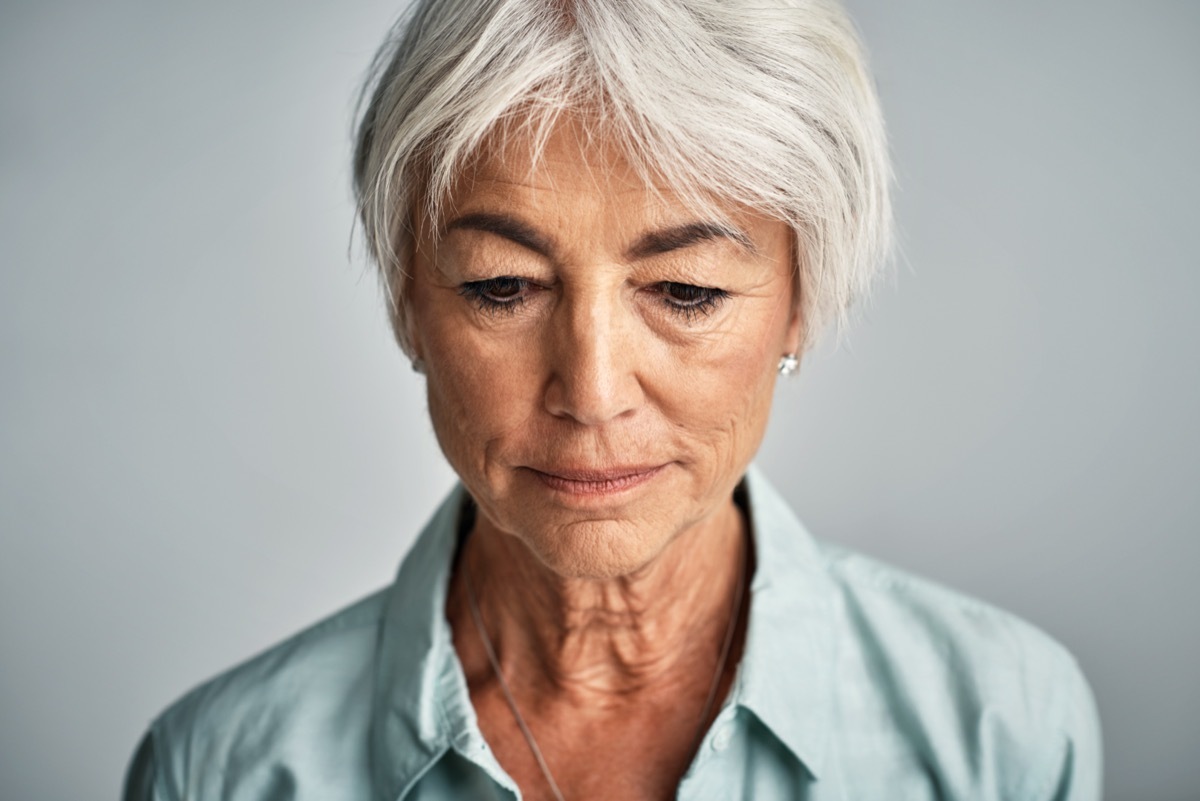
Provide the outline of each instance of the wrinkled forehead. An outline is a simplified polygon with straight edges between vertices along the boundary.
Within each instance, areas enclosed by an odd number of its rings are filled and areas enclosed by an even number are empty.
[[[757,212],[722,196],[710,188],[672,181],[666,171],[644,157],[620,129],[591,109],[560,112],[548,120],[540,115],[513,116],[498,123],[463,161],[448,189],[432,206],[431,227],[436,231],[450,215],[482,196],[501,202],[506,198],[527,203],[536,198],[569,198],[584,213],[615,205],[646,215],[699,218],[736,228],[738,219]]]
[[[623,198],[629,203],[642,196],[661,196],[664,200],[677,194],[661,173],[631,157],[629,149],[618,136],[598,129],[592,121],[575,114],[560,115],[555,123],[547,128],[510,125],[499,127],[485,138],[460,171],[452,189],[452,198],[457,199],[479,191],[502,192],[508,190],[525,195],[552,194],[609,199]]]

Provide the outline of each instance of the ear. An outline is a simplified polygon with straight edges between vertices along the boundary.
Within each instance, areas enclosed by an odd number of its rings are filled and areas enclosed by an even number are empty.
[[[801,265],[799,234],[793,229],[790,233],[789,245],[790,253],[790,262],[792,266],[791,285],[791,295],[792,299],[789,319],[785,335],[784,348],[784,353],[793,353],[799,357],[803,348],[805,331],[805,322],[802,310],[802,302],[805,289],[803,282],[804,271]]]
[[[786,334],[786,353],[793,353],[799,356],[803,348],[804,322],[798,298],[792,305]]]
[[[403,291],[394,292],[390,305],[391,321],[396,338],[402,349],[411,358],[414,371],[424,374],[424,357],[422,344],[418,335],[419,328],[412,302],[412,277],[407,275],[400,275],[397,280],[403,283]]]
[[[404,252],[399,267],[396,271],[388,289],[389,295],[389,310],[394,334],[403,351],[413,360],[414,369],[420,372],[418,366],[423,364],[423,354],[418,335],[418,322],[414,313],[413,295],[414,285],[414,273],[418,268],[417,259],[419,243],[415,234],[410,233],[403,245]]]

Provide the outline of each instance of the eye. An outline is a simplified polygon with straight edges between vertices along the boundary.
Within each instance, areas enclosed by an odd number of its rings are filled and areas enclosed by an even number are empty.
[[[652,290],[659,294],[662,302],[672,311],[683,316],[689,320],[708,315],[730,296],[728,292],[722,289],[675,282],[662,282],[653,286]]]
[[[494,312],[502,311],[511,313],[524,302],[525,297],[532,285],[528,280],[511,276],[499,277],[463,283],[459,288],[459,294],[471,300],[483,311]]]

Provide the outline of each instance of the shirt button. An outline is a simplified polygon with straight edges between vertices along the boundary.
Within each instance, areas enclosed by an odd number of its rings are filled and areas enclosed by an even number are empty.
[[[718,729],[712,741],[712,747],[717,751],[724,751],[729,745],[733,736],[733,725],[727,724]]]

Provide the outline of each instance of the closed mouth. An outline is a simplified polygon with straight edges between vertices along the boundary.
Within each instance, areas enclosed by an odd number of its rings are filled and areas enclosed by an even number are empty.
[[[665,464],[596,469],[561,468],[557,467],[547,469],[527,468],[544,484],[555,490],[577,495],[602,495],[618,493],[642,484],[654,477],[665,468]]]

